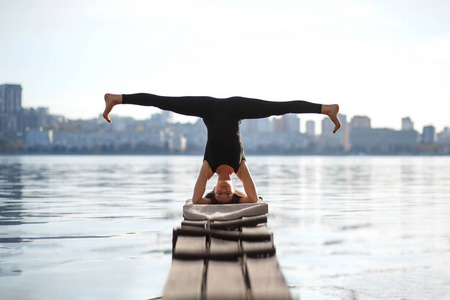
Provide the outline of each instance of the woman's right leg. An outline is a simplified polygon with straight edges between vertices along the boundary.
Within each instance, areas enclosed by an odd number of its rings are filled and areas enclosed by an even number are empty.
[[[140,93],[136,94],[126,94],[122,95],[106,94],[105,97],[106,107],[103,115],[106,120],[110,122],[109,114],[113,107],[118,104],[131,104],[145,106],[152,106],[157,107],[163,110],[167,110],[184,115],[203,117],[207,115],[208,111],[210,111],[215,99],[211,97],[178,97],[160,96],[152,94]]]

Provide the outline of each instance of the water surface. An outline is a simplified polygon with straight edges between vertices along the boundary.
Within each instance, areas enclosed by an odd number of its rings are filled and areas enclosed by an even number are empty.
[[[182,205],[191,195],[201,163],[201,156],[0,156],[0,288],[3,299],[147,299],[160,296],[170,268],[172,230],[182,221]],[[247,159],[260,195],[269,205],[268,229],[274,233],[278,259],[295,299],[450,299],[450,293],[450,196],[450,157],[377,157],[251,156]]]

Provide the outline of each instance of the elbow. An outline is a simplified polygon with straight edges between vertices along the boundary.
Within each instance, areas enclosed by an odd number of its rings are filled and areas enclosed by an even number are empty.
[[[250,203],[254,203],[258,202],[257,196],[256,198],[254,197],[247,197],[246,201],[244,202]]]
[[[257,194],[254,195],[250,197],[249,198],[251,203],[257,203],[259,200],[259,198]]]

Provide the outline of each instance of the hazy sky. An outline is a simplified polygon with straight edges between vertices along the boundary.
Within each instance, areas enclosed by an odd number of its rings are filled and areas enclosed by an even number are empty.
[[[356,115],[367,115],[371,117],[373,127],[401,128],[401,117],[410,116],[420,132],[424,125],[434,124],[439,131],[450,122],[450,0],[424,0],[312,0],[308,1],[264,0],[139,1],[87,0],[0,0],[0,83],[17,83],[23,86],[23,107],[46,106],[54,114],[62,114],[70,118],[91,118],[103,113],[103,96],[105,92],[122,93],[147,92],[165,95],[206,95],[225,97],[237,95],[273,100],[305,100],[324,103],[339,103],[343,114],[349,119]],[[146,118],[158,110],[140,107],[123,106],[114,110],[115,114]],[[308,116],[300,116],[303,122],[312,118]]]

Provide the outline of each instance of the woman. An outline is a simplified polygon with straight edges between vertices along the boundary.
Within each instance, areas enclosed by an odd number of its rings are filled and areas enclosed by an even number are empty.
[[[283,115],[289,113],[316,113],[328,115],[335,125],[334,134],[341,126],[338,117],[339,105],[324,105],[301,101],[276,102],[240,97],[234,97],[223,99],[219,99],[211,97],[171,97],[140,93],[123,95],[113,94],[105,94],[106,107],[103,116],[107,121],[111,122],[109,114],[114,106],[118,104],[131,104],[145,106],[151,106],[185,115],[201,117],[207,127],[208,137],[202,166],[194,190],[192,200],[194,204],[241,203],[253,203],[258,201],[256,188],[247,165],[240,136],[240,124],[243,119],[263,118],[275,115]],[[207,183],[215,172],[218,176],[218,180],[214,190],[203,197]],[[231,181],[231,176],[234,172],[241,181],[246,194],[236,191]]]

